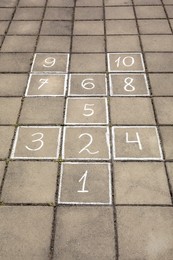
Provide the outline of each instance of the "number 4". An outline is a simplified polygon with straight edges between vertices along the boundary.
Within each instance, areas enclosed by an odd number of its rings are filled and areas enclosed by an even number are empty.
[[[126,143],[137,143],[139,147],[139,150],[142,150],[142,145],[139,137],[139,133],[137,132],[136,131],[136,136],[137,140],[129,140],[129,136],[127,131],[126,133]]]

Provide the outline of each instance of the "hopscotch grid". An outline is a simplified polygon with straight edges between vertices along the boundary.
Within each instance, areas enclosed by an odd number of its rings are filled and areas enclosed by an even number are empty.
[[[92,165],[106,165],[108,166],[108,170],[109,186],[109,202],[75,202],[77,201],[71,202],[61,201],[62,186],[63,173],[64,165],[75,165],[77,164],[74,162],[65,162],[61,164],[60,176],[60,180],[58,196],[58,204],[67,204],[86,205],[111,205],[112,203],[112,193],[111,188],[112,190],[111,183],[111,174],[110,163],[106,163],[102,162],[98,163],[88,162],[89,163],[83,162],[85,163],[79,162],[76,163],[81,165],[83,165],[81,164]]]

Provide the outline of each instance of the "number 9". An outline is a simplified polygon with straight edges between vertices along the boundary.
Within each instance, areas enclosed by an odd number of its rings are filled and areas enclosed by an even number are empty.
[[[45,67],[53,67],[55,65],[56,59],[52,57],[47,57],[49,58],[46,58],[44,62],[46,62],[42,65]]]

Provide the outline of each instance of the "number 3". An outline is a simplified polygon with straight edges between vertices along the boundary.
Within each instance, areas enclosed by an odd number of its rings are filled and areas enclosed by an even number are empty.
[[[31,136],[35,137],[33,136],[39,135],[40,137],[38,139],[32,140],[32,143],[38,142],[41,144],[36,148],[31,148],[27,146],[25,146],[26,149],[30,151],[37,151],[41,149],[43,147],[44,143],[42,139],[43,139],[44,135],[43,133],[37,132],[39,133],[35,133],[31,135]]]

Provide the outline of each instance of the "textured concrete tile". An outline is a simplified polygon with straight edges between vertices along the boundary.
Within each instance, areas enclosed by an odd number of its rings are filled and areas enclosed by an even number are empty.
[[[119,52],[137,51],[141,51],[141,49],[138,36],[130,35],[126,36],[107,36],[107,51],[110,52],[114,52],[121,51]]]
[[[167,166],[168,174],[171,187],[172,193],[173,191],[173,163],[168,163],[166,164]]]
[[[20,0],[19,3],[19,7],[42,7],[43,6],[44,8],[46,1],[47,0],[36,0],[38,1],[32,0],[27,1],[29,0]]]
[[[1,81],[0,88],[0,96],[23,96],[24,92],[24,90],[26,87],[28,75],[24,74],[0,74],[0,83]]]
[[[163,0],[163,3],[166,5],[172,5],[172,0]]]
[[[99,204],[110,204],[112,199],[111,191],[110,178],[111,178],[110,173],[110,166],[109,164],[79,163],[63,163],[61,170],[61,179],[59,189],[59,193],[58,202],[68,204],[88,204],[92,203]]]
[[[0,8],[0,20],[11,20],[12,15],[14,11],[14,8]]]
[[[24,35],[37,35],[39,31],[40,25],[40,21],[13,21],[10,26],[9,31],[8,29],[8,34],[17,35],[15,34],[19,35],[21,34]]]
[[[172,29],[173,31],[173,19],[170,19],[170,21]]]
[[[9,23],[9,21],[0,21],[0,35],[4,35],[8,27]]]
[[[127,20],[107,20],[106,23],[106,30],[107,34],[137,34],[137,30],[135,21],[131,20],[125,21]]]
[[[105,159],[109,159],[110,156],[109,151],[109,145],[108,141],[109,139],[109,135],[108,128],[106,127],[65,127],[64,130],[63,151],[63,159],[76,159],[80,160],[82,159],[86,160],[88,159],[92,160],[95,159],[101,160]],[[99,141],[102,140],[102,142]],[[71,147],[71,149],[68,148]]]
[[[117,210],[119,242],[119,249],[120,259],[127,259],[131,260],[138,259],[155,259],[159,260],[163,259],[172,260],[173,229],[173,217],[172,219],[173,209],[170,207],[119,207]]]
[[[161,0],[134,0],[134,4],[137,5],[162,5]]]
[[[167,127],[160,127],[161,134],[163,146],[165,154],[165,158],[168,160],[171,159],[172,161],[173,157],[173,149],[172,145],[173,141],[173,127],[169,126]]]
[[[81,124],[108,124],[109,120],[108,119],[108,114],[107,99],[105,98],[93,98],[89,97],[91,98],[69,98],[67,99],[66,108],[65,120],[65,124],[74,124],[72,125]]]
[[[29,72],[30,68],[31,58],[32,58],[32,54],[27,53],[23,54],[15,53],[1,53],[0,58],[0,72]]]
[[[3,36],[0,36],[0,47],[1,45],[3,40]]]
[[[113,137],[113,153],[114,159],[123,160],[153,160],[162,159],[162,155],[160,145],[160,141],[158,137],[158,133],[156,127],[152,127],[144,126],[143,127],[137,126],[138,127],[127,126],[121,127],[123,126],[119,126],[117,127],[113,127],[112,131]]]
[[[70,96],[98,96],[103,96],[107,95],[107,83],[105,74],[71,74],[69,79],[69,83],[68,94]]]
[[[69,21],[43,21],[42,27],[41,29],[41,33],[39,34],[44,35],[71,35],[71,31],[72,23]]]
[[[16,20],[41,20],[42,18],[44,9],[42,8],[18,8],[16,11],[13,19]]]
[[[105,9],[105,13],[106,19],[135,19],[133,8],[134,7],[119,7],[115,6],[117,7],[106,7]]]
[[[6,238],[1,240],[1,244],[0,259],[12,259],[16,260],[19,259],[23,259],[30,260],[28,259],[47,260],[49,253],[49,248],[51,237],[51,232],[52,224],[53,212],[52,208],[48,207],[1,207],[0,214],[0,232],[3,238]]]
[[[1,0],[0,3],[0,7],[15,7],[17,3],[17,0],[11,0],[5,1],[7,0]]]
[[[162,6],[137,6],[135,7],[137,18],[153,18],[151,19],[158,18],[165,18],[166,20],[166,16],[164,10]]]
[[[74,32],[72,32],[76,35],[104,35],[104,26],[103,21],[76,21],[74,24]]]
[[[153,110],[151,102],[152,101],[148,98],[139,98],[133,97],[135,98],[123,97],[125,98],[117,97],[113,97],[110,99],[111,115],[111,120],[112,124],[133,125],[146,125],[155,124],[155,122]],[[138,113],[139,117],[136,113]]]
[[[110,6],[125,5],[132,5],[132,4],[131,0],[116,0],[116,2],[113,0],[105,0],[105,6]]]
[[[13,161],[15,162],[10,162],[8,168],[3,189],[2,197],[2,201],[10,203],[54,203],[54,199],[56,188],[57,168],[57,164],[53,162],[31,162]]]
[[[39,39],[37,47],[37,52],[69,52],[70,50],[70,43],[71,39],[70,36],[40,36]]]
[[[44,19],[47,20],[72,20],[73,14],[73,8],[47,8],[45,14]]]
[[[161,96],[168,95],[173,95],[173,90],[172,86],[173,78],[173,74],[149,74],[150,82],[153,95],[163,95]]]
[[[5,162],[4,161],[0,161],[0,184],[1,186],[1,182],[4,174],[5,165]]]
[[[151,162],[153,163],[147,162],[116,162],[114,165],[114,181],[115,199],[115,203],[120,204],[171,204],[171,199],[169,191],[167,179],[165,169],[163,163]]]
[[[90,52],[103,52],[105,51],[105,47],[104,36],[74,36],[73,39],[72,52],[81,52],[85,53]]]
[[[64,98],[58,97],[53,97],[55,98],[49,97],[38,97],[32,98],[25,98],[23,105],[22,110],[19,121],[20,124],[62,124],[63,120],[63,118]]]
[[[99,20],[103,19],[103,8],[101,7],[84,7],[86,8],[81,7],[77,7],[75,10],[75,20]]]
[[[0,98],[0,124],[16,124],[17,119],[21,104],[21,98],[6,98],[2,97],[4,98]]]
[[[165,6],[167,13],[169,18],[173,18],[173,6]],[[173,3],[172,2],[172,4],[173,4]]]
[[[56,7],[54,6],[63,7],[73,7],[74,5],[74,0],[48,0],[48,6],[53,6]]]
[[[160,52],[169,51],[173,51],[173,39],[172,35],[142,35],[141,37],[143,45],[144,51],[162,51]]]
[[[78,0],[76,4],[76,6],[102,6],[103,5],[102,0],[88,0],[87,2],[84,0]]]
[[[36,41],[36,36],[6,36],[6,37],[1,49],[2,52],[33,52],[35,47]]]
[[[146,61],[149,73],[150,72],[173,72],[173,53],[145,53]]]
[[[61,127],[43,126],[21,126],[23,127],[18,127],[17,130],[11,154],[11,158],[28,159],[57,159],[59,155],[59,147]]]
[[[151,19],[153,20],[138,20],[139,28],[140,33],[143,34],[171,34],[171,31],[167,20],[157,20]]]
[[[156,110],[157,116],[160,125],[161,124],[173,124],[173,112],[172,114],[173,108],[173,98],[171,97],[156,97],[155,99],[154,97],[154,102]]]
[[[105,55],[103,54],[72,54],[71,59],[71,72],[105,72],[106,67],[105,66]]]
[[[4,159],[8,157],[8,155],[9,151],[13,136],[14,132],[14,127],[6,126],[0,126],[0,137],[1,135],[0,142],[0,158],[4,158]]]
[[[55,255],[54,259],[59,259],[64,260],[69,259],[74,260],[78,259],[83,260],[91,259],[89,260],[102,260],[107,259],[111,260],[115,259],[114,232],[113,215],[112,208],[108,207],[86,207],[88,208],[80,207],[65,207],[60,207],[58,211],[59,213],[57,216],[57,230],[55,240]]]

